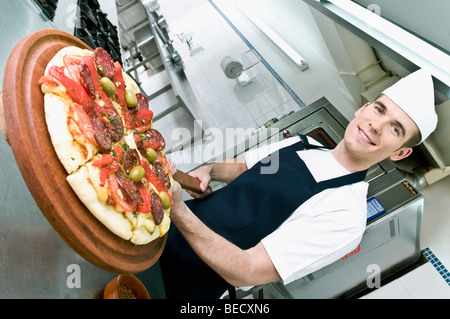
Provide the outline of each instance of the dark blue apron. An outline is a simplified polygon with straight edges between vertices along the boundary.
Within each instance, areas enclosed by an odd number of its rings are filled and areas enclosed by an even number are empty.
[[[270,174],[261,174],[262,171],[275,163],[265,160],[260,161],[226,186],[214,192],[205,199],[195,199],[186,202],[187,206],[211,229],[231,242],[243,249],[251,248],[276,229],[302,204],[313,196],[328,188],[338,187],[362,181],[366,175],[366,171],[359,172],[320,182],[316,182],[306,165],[295,151],[318,147],[308,144],[306,137],[302,136],[302,141],[278,151],[278,170]],[[197,256],[176,226],[172,223],[168,236],[168,240],[160,261],[167,298],[185,299],[204,298],[218,298],[231,286]],[[276,155],[271,155],[273,160]]]

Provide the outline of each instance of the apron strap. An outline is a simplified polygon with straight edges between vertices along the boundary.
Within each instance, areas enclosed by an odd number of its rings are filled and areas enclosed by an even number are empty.
[[[367,170],[365,170],[342,176],[335,178],[320,182],[317,184],[320,185],[326,183],[331,186],[328,187],[331,188],[342,186],[344,184],[351,184],[359,182],[364,180],[367,174]],[[321,146],[310,144],[306,135],[298,134],[306,150],[307,149],[334,149],[334,147],[326,146]]]
[[[302,142],[306,149],[334,149],[334,147],[328,146],[322,146],[310,144],[306,135],[298,134]]]

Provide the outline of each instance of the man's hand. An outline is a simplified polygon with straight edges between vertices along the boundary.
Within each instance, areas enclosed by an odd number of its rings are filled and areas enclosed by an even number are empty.
[[[202,192],[203,193],[198,193],[190,191],[187,191],[192,197],[197,198],[203,198],[209,196],[211,193],[211,188],[208,187],[209,183],[211,180],[211,166],[209,165],[204,165],[206,166],[201,166],[195,170],[192,171],[188,173],[190,175],[199,179],[200,183],[200,188]]]

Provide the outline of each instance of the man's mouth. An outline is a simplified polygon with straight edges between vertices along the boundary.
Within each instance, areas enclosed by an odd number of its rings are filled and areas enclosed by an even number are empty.
[[[363,139],[365,141],[369,144],[374,145],[375,145],[375,144],[367,134],[360,128],[358,128],[359,130],[360,135]]]

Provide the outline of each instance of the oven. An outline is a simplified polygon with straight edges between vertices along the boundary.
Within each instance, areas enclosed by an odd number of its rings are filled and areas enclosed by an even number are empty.
[[[395,278],[403,272],[422,263],[422,256],[419,244],[420,231],[423,209],[423,197],[406,180],[402,173],[396,169],[390,160],[384,160],[369,169],[366,180],[370,184],[367,199],[367,226],[361,242],[357,249],[335,262],[317,271],[286,285],[282,281],[238,292],[240,297],[263,290],[265,297],[274,298],[345,298],[358,296]],[[348,122],[326,98],[322,98],[286,117],[269,127],[264,137],[250,138],[244,143],[245,147],[235,147],[236,150],[254,148],[263,143],[268,143],[290,137],[299,133],[313,137],[324,145],[335,146],[343,137]],[[234,157],[243,156],[238,151]]]

